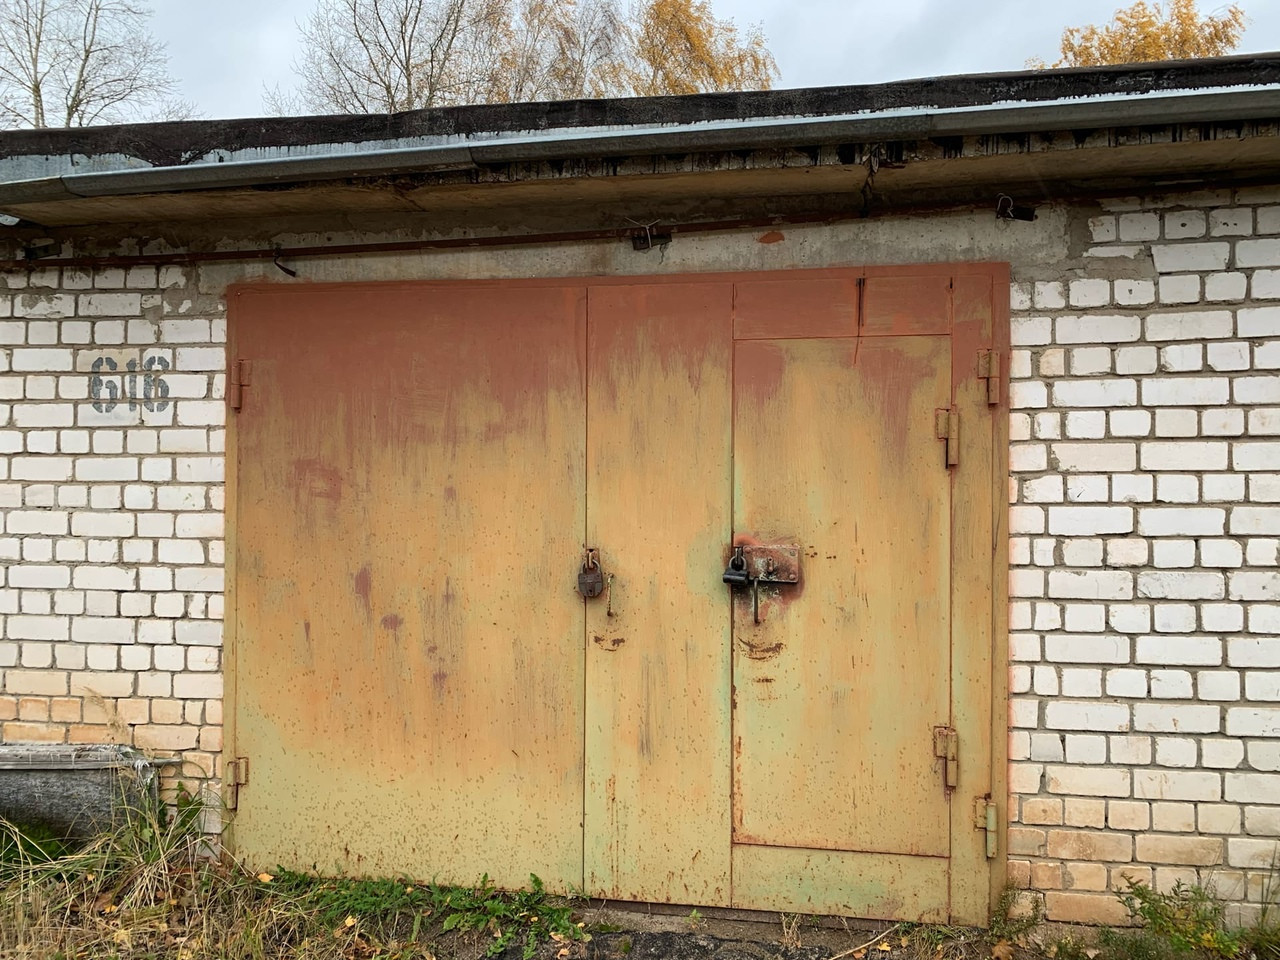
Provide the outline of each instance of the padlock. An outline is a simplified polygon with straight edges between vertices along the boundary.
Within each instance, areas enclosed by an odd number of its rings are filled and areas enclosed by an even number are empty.
[[[746,561],[743,554],[743,547],[736,546],[728,566],[722,576],[723,582],[732,586],[748,586],[752,580],[746,567]]]
[[[604,591],[604,576],[597,557],[595,550],[588,550],[578,577],[578,592],[587,600],[598,596]]]

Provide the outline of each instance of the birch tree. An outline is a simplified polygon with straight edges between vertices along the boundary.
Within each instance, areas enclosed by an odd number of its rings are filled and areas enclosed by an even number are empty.
[[[190,114],[190,106],[170,99],[175,85],[168,72],[165,49],[146,29],[151,10],[132,0],[0,0],[0,123],[9,127],[77,126],[142,119],[150,107],[162,107],[169,116]]]
[[[706,90],[768,89],[777,77],[776,64],[758,27],[740,31],[731,20],[716,19],[708,0],[639,0],[624,9],[622,0],[318,0],[313,14],[299,27],[304,51],[294,67],[301,84],[295,99],[277,90],[267,95],[268,105],[280,113],[301,107],[316,112],[379,113],[455,104],[697,92]]]

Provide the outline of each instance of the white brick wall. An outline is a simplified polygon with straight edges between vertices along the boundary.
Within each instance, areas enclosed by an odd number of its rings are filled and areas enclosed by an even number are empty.
[[[1089,222],[1096,245],[1071,278],[1017,281],[1013,284],[1011,579],[1011,874],[1044,897],[1050,918],[1072,920],[1111,916],[1114,890],[1129,876],[1166,888],[1179,879],[1213,885],[1230,899],[1258,901],[1280,837],[1280,337],[1280,271],[1260,269],[1280,264],[1280,230],[1280,191],[1262,191],[1214,209],[1196,208],[1197,198],[1118,205]]]
[[[946,228],[1012,264],[1010,673],[1009,868],[1014,880],[1039,892],[1054,920],[1116,917],[1114,890],[1129,876],[1166,887],[1179,879],[1211,883],[1227,898],[1257,903],[1280,828],[1280,188],[1122,202],[1012,226],[974,215]],[[197,277],[180,267],[41,270],[0,276],[0,731],[3,740],[123,741],[181,759],[185,778],[215,778],[221,739],[221,695],[224,322],[220,286],[270,265],[214,266]],[[923,226],[882,218],[859,243],[856,225],[812,228],[803,259],[761,262],[770,267],[848,263],[887,243],[895,261],[942,259],[917,242]],[[737,240],[675,249],[664,271],[737,269],[752,256],[785,257],[786,244],[762,247],[748,234]],[[474,261],[384,257],[372,277],[487,276],[499,261]],[[559,270],[569,277],[600,270],[594,248],[550,261],[542,250],[502,261],[496,274]],[[1014,231],[1045,231],[1072,218],[1087,222],[1093,246],[1078,251],[1060,234],[1025,244]],[[317,263],[315,279],[369,279]],[[629,258],[608,269],[636,271]]]
[[[0,330],[0,554],[6,565],[0,593],[0,738],[7,742],[123,742],[176,758],[169,775],[190,782],[214,778],[221,742],[222,495],[224,324],[217,302],[205,305],[212,316],[169,316],[194,306],[174,290],[186,284],[184,272],[166,269],[162,290],[154,266],[127,270],[44,270],[0,276]]]

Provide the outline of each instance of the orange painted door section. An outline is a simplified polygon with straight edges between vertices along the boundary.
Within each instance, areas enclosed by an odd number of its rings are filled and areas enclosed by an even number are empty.
[[[250,781],[240,792],[232,842],[254,866],[473,882],[485,871],[499,886],[524,887],[532,872],[563,889],[580,882],[582,858],[583,605],[565,575],[582,545],[585,414],[583,369],[586,293],[582,287],[541,287],[388,285],[306,289],[245,289],[233,295],[234,350],[254,365],[236,421],[238,485],[234,663],[235,751],[250,760]]]
[[[988,877],[973,801],[991,791],[992,551],[995,482],[987,394],[979,385],[978,347],[992,345],[993,268],[962,271],[842,270],[641,280],[246,287],[232,293],[232,352],[253,365],[235,420],[230,755],[250,759],[231,842],[249,864],[471,882],[486,872],[501,886],[521,887],[535,873],[551,888],[613,899],[920,920],[985,920]],[[798,582],[731,587],[722,578],[735,546],[795,548]],[[596,550],[604,589],[587,600],[575,588],[585,549]]]

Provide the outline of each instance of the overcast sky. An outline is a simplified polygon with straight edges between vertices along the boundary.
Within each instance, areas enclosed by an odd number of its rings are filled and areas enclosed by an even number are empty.
[[[1021,69],[1029,56],[1053,60],[1063,28],[1108,21],[1117,7],[1129,5],[1128,0],[728,0],[712,0],[717,16],[734,18],[739,24],[762,23],[781,72],[780,87],[799,87],[877,82],[949,74]],[[182,96],[194,102],[208,118],[261,116],[263,86],[294,84],[291,68],[297,49],[297,24],[314,6],[316,0],[153,0],[155,33],[168,46],[172,71],[181,83]],[[1239,53],[1280,50],[1280,0],[1239,0],[1250,20]],[[1222,6],[1215,0],[1201,0],[1200,9],[1210,11]]]

